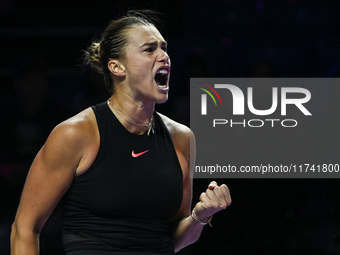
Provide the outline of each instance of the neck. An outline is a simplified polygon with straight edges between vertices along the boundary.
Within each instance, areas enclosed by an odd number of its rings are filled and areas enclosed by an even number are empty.
[[[148,136],[152,130],[153,126],[153,120],[154,104],[147,104],[133,100],[129,98],[125,98],[112,95],[108,101],[109,106],[111,110],[124,127],[130,132],[136,134],[143,134],[148,131]]]

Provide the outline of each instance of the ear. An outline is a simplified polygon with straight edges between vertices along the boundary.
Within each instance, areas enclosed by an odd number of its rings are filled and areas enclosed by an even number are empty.
[[[114,74],[116,76],[121,77],[126,75],[125,70],[125,66],[118,60],[110,60],[108,63],[108,68],[112,74]]]

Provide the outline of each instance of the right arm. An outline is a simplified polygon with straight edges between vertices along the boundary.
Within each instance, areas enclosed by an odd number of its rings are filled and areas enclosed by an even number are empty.
[[[93,128],[93,112],[89,110],[85,110],[82,114],[76,116],[58,125],[51,133],[45,144],[39,152],[33,162],[28,174],[14,222],[12,226],[11,239],[11,255],[35,255],[39,254],[39,236],[42,228],[62,197],[70,186],[75,176],[80,172],[86,170],[88,163],[86,157],[89,153],[89,148],[93,148],[95,132],[91,132]]]

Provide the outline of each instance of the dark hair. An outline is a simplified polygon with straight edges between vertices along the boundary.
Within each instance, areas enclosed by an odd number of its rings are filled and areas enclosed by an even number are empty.
[[[112,21],[110,23],[103,33],[100,40],[95,40],[85,53],[85,64],[89,64],[99,73],[104,75],[104,80],[106,89],[113,93],[113,80],[110,72],[107,65],[110,59],[121,59],[125,57],[123,49],[127,42],[126,31],[134,26],[143,25],[149,26],[158,23],[158,20],[156,16],[156,12],[149,10],[144,10],[142,11],[129,11],[126,16]]]

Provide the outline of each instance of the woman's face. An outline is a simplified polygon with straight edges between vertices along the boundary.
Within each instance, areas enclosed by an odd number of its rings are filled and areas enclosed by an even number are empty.
[[[168,98],[170,69],[170,59],[167,53],[167,44],[162,36],[154,26],[149,26],[139,25],[128,30],[127,35],[127,44],[125,47],[125,57],[121,61],[125,67],[126,73],[126,84],[124,90],[136,100],[144,102],[161,103],[165,102]]]

